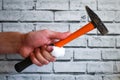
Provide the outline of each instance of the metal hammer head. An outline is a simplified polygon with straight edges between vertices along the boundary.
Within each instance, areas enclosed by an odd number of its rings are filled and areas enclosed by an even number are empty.
[[[97,15],[98,14],[95,14],[87,5],[86,8],[88,14],[90,18],[92,23],[93,23],[94,27],[96,27],[101,34],[104,35],[108,33],[108,30],[105,26],[101,20]]]

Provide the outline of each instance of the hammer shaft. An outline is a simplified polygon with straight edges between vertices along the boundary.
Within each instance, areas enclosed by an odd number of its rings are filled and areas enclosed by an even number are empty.
[[[58,47],[62,47],[66,44],[73,40],[74,39],[75,39],[80,36],[81,36],[94,29],[95,28],[93,24],[91,23],[93,22],[90,22],[84,26],[71,34],[71,35],[64,39],[55,43],[54,45]]]

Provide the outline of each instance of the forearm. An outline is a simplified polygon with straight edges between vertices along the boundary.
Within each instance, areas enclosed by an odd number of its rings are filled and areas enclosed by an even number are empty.
[[[23,34],[22,34],[18,32],[0,32],[0,53],[18,53],[19,51],[19,49],[22,44],[22,42]]]

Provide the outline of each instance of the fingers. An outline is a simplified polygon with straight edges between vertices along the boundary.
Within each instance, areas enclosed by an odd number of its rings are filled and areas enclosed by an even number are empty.
[[[36,48],[34,53],[32,53],[31,52],[30,57],[32,61],[34,65],[35,64],[39,66],[47,65],[49,63],[55,61],[55,58],[51,55],[50,54],[48,51],[39,49],[40,48]]]

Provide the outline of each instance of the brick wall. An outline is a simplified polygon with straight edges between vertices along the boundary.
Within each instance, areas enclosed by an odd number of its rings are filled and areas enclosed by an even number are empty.
[[[102,19],[109,30],[109,31],[108,35],[103,36],[99,35],[99,33],[96,29],[77,39],[73,41],[65,46],[66,50],[66,55],[63,57],[59,58],[58,57],[56,62],[48,64],[48,65],[41,67],[34,65],[31,66],[26,69],[21,73],[17,73],[14,69],[14,64],[22,60],[23,59],[20,55],[16,54],[0,54],[0,80],[120,80],[120,0],[0,0],[0,31],[2,32],[13,31],[17,31],[25,33],[31,31],[44,29],[48,29],[58,31],[64,32],[65,31],[70,31],[72,32],[76,30],[84,25],[89,22],[89,18],[85,10],[85,5],[87,5],[95,11],[101,18]]]

